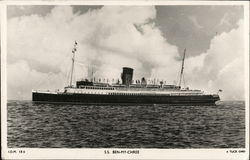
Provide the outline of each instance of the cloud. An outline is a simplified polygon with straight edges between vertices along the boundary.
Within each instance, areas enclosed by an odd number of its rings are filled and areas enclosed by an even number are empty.
[[[219,25],[225,25],[230,26],[233,24],[230,23],[230,19],[232,19],[232,14],[228,13],[225,13],[220,21]]]
[[[69,6],[56,6],[46,16],[36,15],[23,16],[12,18],[8,20],[8,81],[8,99],[31,99],[31,89],[51,89],[62,88],[68,84],[69,73],[71,65],[72,48],[75,40],[78,42],[78,50],[76,54],[75,76],[75,80],[90,77],[93,68],[95,79],[104,78],[119,78],[123,66],[135,68],[134,80],[142,77],[164,79],[171,84],[177,79],[181,65],[177,46],[169,44],[167,40],[162,34],[161,30],[155,25],[153,21],[156,17],[156,9],[152,6],[137,7],[125,6],[105,6],[99,9],[91,10],[83,14],[73,12],[73,8]],[[219,88],[223,89],[229,86],[220,85],[227,80],[223,78],[229,78],[231,72],[238,72],[235,80],[241,82],[242,76],[238,74],[244,71],[239,71],[240,67],[243,50],[242,45],[241,28],[216,36],[211,42],[210,49],[199,56],[187,58],[185,69],[186,77],[191,87],[202,87],[206,90],[210,91],[214,91]],[[227,90],[226,94],[235,92],[235,90]],[[237,57],[240,60],[233,62]],[[238,89],[235,85],[234,89]]]
[[[95,77],[114,78],[119,78],[123,66],[133,67],[135,70],[135,78],[140,78],[143,76],[151,77],[152,76],[163,77],[170,75],[169,77],[176,77],[177,68],[171,68],[179,62],[174,61],[178,54],[177,47],[167,43],[160,30],[154,24],[151,20],[156,17],[156,11],[153,6],[145,7],[131,7],[105,6],[100,9],[88,11],[86,14],[73,13],[73,8],[69,6],[57,6],[51,10],[51,12],[45,16],[35,15],[36,14],[8,19],[8,99],[20,99],[19,95],[15,95],[17,90],[24,94],[23,98],[30,99],[31,88],[50,88],[63,87],[62,79],[66,79],[71,65],[71,51],[74,41],[78,40],[78,51],[75,58],[82,64],[75,66],[75,79],[78,79],[90,76],[89,68],[93,67]],[[42,86],[36,86],[41,79],[53,82],[53,85],[47,86],[43,84]],[[21,82],[15,80],[20,78],[24,79]],[[21,77],[22,73],[30,75]],[[169,78],[169,82],[173,82],[173,78]],[[154,70],[154,75],[151,74]],[[162,71],[164,67],[165,72]]]
[[[216,90],[221,89],[223,90],[222,97],[223,99],[230,100],[244,99],[244,53],[244,39],[243,20],[238,21],[238,28],[233,29],[229,32],[225,32],[221,34],[216,36],[211,40],[210,47],[207,51],[198,56],[189,58],[185,64],[192,64],[186,67],[188,71],[187,75],[189,75],[187,79],[190,79],[193,86],[199,87],[211,92],[216,92]]]
[[[203,28],[203,25],[202,27],[195,16],[190,16],[188,17],[189,19],[193,24],[196,28],[201,29]]]
[[[44,89],[48,87],[55,88],[59,87],[63,84],[62,77],[64,77],[61,73],[57,74],[53,74],[52,72],[48,73],[42,73],[35,70],[31,69],[27,62],[23,60],[20,60],[15,63],[11,64],[8,64],[7,70],[8,72],[8,88],[7,93],[8,91],[8,96],[11,96],[11,99],[29,99],[27,98],[31,96],[31,90],[36,88],[34,87],[40,87],[44,88]]]

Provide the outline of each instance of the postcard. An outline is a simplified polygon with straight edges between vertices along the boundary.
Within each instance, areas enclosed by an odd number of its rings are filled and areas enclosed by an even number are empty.
[[[244,160],[249,158],[249,2],[239,1],[1,1],[1,99],[2,159],[148,159],[231,159]]]

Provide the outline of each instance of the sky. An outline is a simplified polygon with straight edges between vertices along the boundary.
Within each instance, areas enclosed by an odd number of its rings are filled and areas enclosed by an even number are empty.
[[[31,89],[60,89],[69,84],[69,73],[71,65],[71,51],[75,41],[78,41],[74,79],[90,78],[92,70],[96,79],[103,78],[107,79],[119,78],[124,66],[134,68],[134,79],[146,78],[163,80],[170,84],[177,84],[179,77],[183,52],[186,47],[186,56],[184,73],[185,79],[185,85],[192,89],[200,89],[210,93],[216,93],[220,88],[224,91],[220,93],[222,100],[244,100],[244,19],[242,6],[67,6],[8,6],[7,11],[7,84],[7,93],[8,99],[18,99],[22,100],[31,99]]]

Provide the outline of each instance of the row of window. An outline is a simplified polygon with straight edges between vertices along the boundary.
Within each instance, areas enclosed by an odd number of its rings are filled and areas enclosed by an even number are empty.
[[[114,88],[108,88],[104,87],[106,88],[100,87],[82,87],[80,88],[88,89],[92,89],[105,90],[114,90]]]
[[[149,95],[149,94],[135,93],[109,93],[109,95]]]
[[[158,94],[142,93],[119,93],[115,92],[117,93],[107,93],[110,95],[127,95],[131,96],[136,95],[157,95],[168,96],[172,95],[170,96],[178,96],[193,95],[202,95],[198,93],[183,93],[185,94],[181,93],[177,93],[165,94]],[[73,93],[80,93],[84,94],[82,93],[89,94],[108,94],[104,92],[88,92],[76,91]]]

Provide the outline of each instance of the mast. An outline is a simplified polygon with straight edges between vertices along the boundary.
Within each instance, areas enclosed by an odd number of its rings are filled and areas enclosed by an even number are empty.
[[[92,83],[94,80],[93,73],[94,75],[93,71],[94,73],[93,68],[93,67],[92,65],[91,72],[91,79],[90,77]]]
[[[186,47],[184,50],[183,60],[182,58],[182,64],[180,76],[179,85],[181,88],[181,82],[183,77],[184,65],[185,57],[186,51]]]
[[[74,69],[75,55],[75,53],[77,50],[76,46],[77,48],[77,42],[75,41],[74,47],[72,51],[73,55],[72,56],[72,65],[71,69],[70,82],[70,87],[74,86],[72,85],[72,81]]]
[[[94,75],[93,66],[92,66],[91,79],[92,83],[94,80]]]

